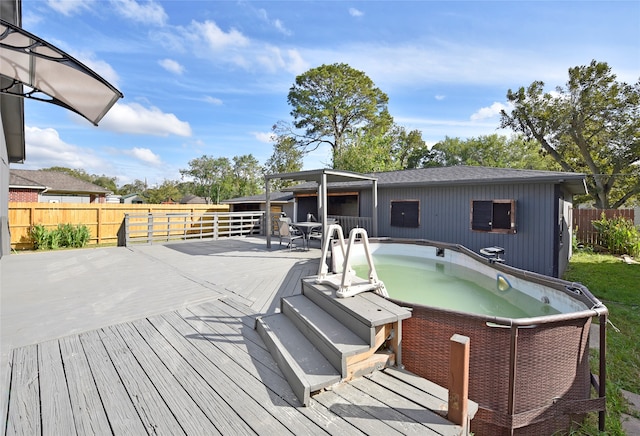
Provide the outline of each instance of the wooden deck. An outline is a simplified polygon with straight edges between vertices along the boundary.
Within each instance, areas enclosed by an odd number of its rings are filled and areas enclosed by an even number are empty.
[[[431,396],[393,371],[383,372],[332,388],[313,397],[310,407],[302,407],[254,328],[255,315],[276,310],[279,297],[299,292],[301,277],[315,273],[318,264],[313,252],[268,251],[257,240],[213,244],[200,242],[136,248],[125,252],[111,252],[112,264],[121,253],[130,263],[135,260],[160,276],[153,281],[149,271],[136,269],[137,276],[119,277],[122,286],[136,286],[141,279],[161,303],[156,307],[151,299],[146,306],[131,296],[130,302],[141,312],[135,319],[123,319],[117,310],[108,310],[114,322],[108,323],[103,313],[102,326],[76,333],[79,321],[71,322],[68,327],[75,333],[22,345],[19,338],[10,338],[15,347],[9,353],[7,382],[3,384],[3,431],[7,434],[127,434],[171,434],[206,435],[223,434],[453,434],[461,430],[424,407],[432,401]],[[192,290],[191,301],[178,294],[172,310],[159,310],[172,303],[168,296],[177,279],[202,288],[203,296]],[[5,291],[20,271],[13,270],[20,262],[12,261],[10,272],[3,258],[3,314],[12,315],[12,306],[5,306]],[[75,282],[70,279],[50,292],[73,292]],[[23,286],[26,290],[39,277],[23,278]],[[101,273],[94,270],[86,272],[94,277]],[[95,283],[97,289],[110,283]],[[11,327],[3,318],[3,329]],[[46,311],[36,315],[47,317]]]

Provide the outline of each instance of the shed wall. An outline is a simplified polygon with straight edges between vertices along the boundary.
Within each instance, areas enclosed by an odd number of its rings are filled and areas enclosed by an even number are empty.
[[[525,184],[430,187],[380,188],[378,192],[378,235],[398,238],[425,239],[460,244],[477,252],[483,247],[498,246],[505,248],[506,263],[511,266],[552,276],[558,276],[558,267],[554,265],[554,251],[558,249],[553,242],[558,220],[557,212],[558,202],[554,194],[555,184]],[[516,234],[509,234],[472,231],[470,222],[471,204],[475,200],[516,200]],[[418,200],[420,204],[420,222],[418,228],[407,228],[391,226],[391,204],[392,200]],[[360,197],[361,216],[371,216],[370,191],[363,191]],[[545,253],[534,257],[533,253]]]

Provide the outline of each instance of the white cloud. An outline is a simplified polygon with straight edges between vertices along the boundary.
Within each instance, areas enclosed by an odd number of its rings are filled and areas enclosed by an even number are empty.
[[[223,103],[223,101],[221,99],[210,96],[205,96],[204,100],[209,103],[213,104],[214,105],[222,105]]]
[[[273,26],[281,33],[285,35],[289,36],[293,33],[292,32],[286,28],[284,24],[280,19],[277,19],[273,21]]]
[[[152,0],[144,2],[144,4],[140,4],[134,0],[111,0],[112,4],[121,15],[130,20],[147,24],[163,25],[167,21],[168,17],[162,6],[156,3]]]
[[[25,141],[27,160],[26,158],[27,167],[36,169],[56,166],[93,171],[92,169],[105,167],[105,163],[100,157],[96,156],[92,149],[79,147],[75,145],[69,144],[62,140],[57,130],[50,128],[42,129],[38,127],[25,126]]]
[[[165,113],[156,107],[147,108],[137,103],[124,104],[116,103],[103,119],[101,123],[101,127],[120,133],[128,133],[159,136],[177,135],[187,137],[192,135],[191,128],[188,122],[180,121],[173,113]]]
[[[171,59],[163,59],[157,62],[166,70],[170,72],[178,75],[182,75],[183,74],[185,70],[184,66],[179,63],[178,62]]]
[[[260,142],[267,143],[273,143],[275,140],[275,134],[272,132],[252,132],[253,136]]]
[[[144,148],[134,147],[133,149],[127,150],[123,150],[124,154],[134,157],[146,163],[156,166],[160,165],[162,162],[160,156],[154,153],[148,148]]]
[[[415,43],[390,44],[366,43],[348,44],[334,48],[308,49],[299,51],[311,65],[328,64],[334,62],[346,62],[354,68],[365,72],[384,92],[391,93],[395,88],[427,84],[450,83],[472,85],[499,85],[504,87],[505,91],[510,87],[527,85],[534,80],[542,80],[550,84],[560,84],[566,82],[567,58],[553,58],[548,55],[525,50],[515,52],[504,49],[474,44],[464,44],[438,39],[431,39]]]
[[[256,9],[251,8],[260,19],[268,24],[272,26],[279,32],[289,37],[293,33],[288,29],[286,28],[283,22],[279,19],[270,19],[266,10],[262,8]]]
[[[48,6],[58,12],[64,14],[62,15],[70,16],[77,13],[80,13],[84,10],[89,10],[94,0],[79,1],[57,0],[47,0]]]
[[[304,60],[300,52],[293,49],[287,51],[288,58],[287,71],[288,71],[297,75],[302,73],[310,68],[310,64]]]
[[[187,26],[168,27],[152,32],[152,38],[162,44],[168,51],[183,53],[191,51],[195,57],[203,58],[212,63],[219,65],[229,64],[248,71],[258,72],[300,74],[308,69],[310,64],[304,58],[299,50],[289,47],[281,47],[265,41],[251,39],[235,28],[231,28],[227,31],[220,28],[215,21],[209,20],[201,22],[194,20]],[[278,20],[270,21],[264,10],[256,10],[256,14],[262,19],[283,30],[282,22]]]
[[[444,95],[436,95],[435,98],[437,101],[441,101],[445,99],[447,97]]]
[[[305,61],[297,50],[291,49],[283,52],[280,48],[270,45],[259,50],[259,53],[256,54],[254,58],[263,68],[272,73],[275,73],[283,70],[296,75],[305,71],[309,68],[309,64]]]
[[[188,28],[184,30],[186,38],[194,38],[203,40],[209,48],[216,52],[222,51],[223,49],[230,48],[244,47],[249,45],[249,39],[233,27],[229,32],[225,32],[213,21],[198,22],[194,20]]]
[[[357,9],[352,7],[353,8],[349,8],[349,14],[354,17],[360,17],[364,15],[365,14],[361,11]]]
[[[471,115],[470,119],[473,121],[477,121],[492,118],[499,116],[502,110],[511,111],[514,106],[510,103],[505,104],[497,102],[494,102],[491,106],[487,107],[483,107],[473,114]]]

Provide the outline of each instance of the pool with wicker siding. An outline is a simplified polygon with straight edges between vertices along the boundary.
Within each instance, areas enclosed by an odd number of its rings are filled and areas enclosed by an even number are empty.
[[[448,388],[449,340],[454,333],[470,337],[470,363],[469,398],[479,403],[479,410],[472,422],[472,431],[477,435],[531,435],[548,434],[569,429],[572,421],[582,419],[587,412],[604,410],[604,390],[597,391],[593,399],[589,363],[589,336],[592,318],[597,318],[605,325],[607,308],[582,285],[494,263],[462,246],[431,241],[372,238],[370,244],[379,278],[385,282],[391,300],[412,309],[412,317],[403,322],[403,363],[407,369]],[[364,259],[363,245],[358,245],[352,263],[358,275],[367,274]],[[340,269],[342,262],[340,250],[333,250],[333,269]],[[604,353],[600,353],[601,369],[604,364]]]

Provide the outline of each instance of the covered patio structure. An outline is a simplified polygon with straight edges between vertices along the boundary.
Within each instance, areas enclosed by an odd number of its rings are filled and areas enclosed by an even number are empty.
[[[297,172],[270,174],[265,176],[266,208],[266,229],[272,229],[271,217],[270,182],[275,179],[301,181],[299,182],[315,182],[318,186],[318,207],[319,221],[322,225],[323,231],[323,244],[326,237],[327,221],[327,207],[328,203],[327,188],[328,183],[335,182],[344,182],[364,180],[369,180],[372,184],[372,225],[371,236],[378,236],[377,231],[377,178],[372,176],[353,172],[329,169],[323,169],[309,170]],[[266,235],[267,248],[271,248],[271,232],[267,230]]]

